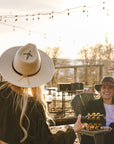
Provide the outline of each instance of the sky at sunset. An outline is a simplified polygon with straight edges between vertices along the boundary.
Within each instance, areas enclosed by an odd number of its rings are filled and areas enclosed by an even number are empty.
[[[105,1],[101,0],[47,0],[5,0],[0,0],[0,54],[5,50],[10,47],[19,45],[23,45],[31,42],[36,44],[39,49],[42,49],[48,46],[53,47],[58,46],[62,49],[63,53],[60,57],[74,58],[79,57],[75,54],[84,46],[89,46],[94,45],[97,43],[105,43],[105,34],[107,33],[108,38],[110,43],[114,44],[114,15],[113,4],[114,4],[113,0],[109,0]],[[14,20],[17,19],[17,21]]]

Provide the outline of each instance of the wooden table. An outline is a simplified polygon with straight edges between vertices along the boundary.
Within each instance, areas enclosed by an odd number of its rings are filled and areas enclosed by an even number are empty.
[[[82,134],[89,136],[93,136],[94,138],[95,144],[104,144],[104,139],[105,133],[109,133],[111,131],[107,130],[97,130],[93,131],[85,130],[84,129],[79,132],[78,133],[82,135],[84,135]]]

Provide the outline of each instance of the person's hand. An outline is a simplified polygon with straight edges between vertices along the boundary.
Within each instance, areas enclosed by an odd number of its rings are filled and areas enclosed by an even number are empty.
[[[110,127],[103,127],[103,130],[107,130],[112,131],[112,128]]]
[[[76,122],[75,123],[73,128],[75,133],[76,133],[82,129],[88,126],[88,124],[86,123],[81,123],[81,115],[78,115],[78,118]]]
[[[0,140],[0,144],[9,144],[7,143],[6,143]]]

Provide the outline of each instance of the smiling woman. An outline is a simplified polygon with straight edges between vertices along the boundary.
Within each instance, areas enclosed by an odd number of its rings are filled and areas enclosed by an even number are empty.
[[[114,109],[114,97],[113,99],[114,91],[114,78],[112,77],[104,77],[101,83],[96,85],[95,84],[95,89],[101,94],[101,98],[96,100],[89,101],[86,108],[86,113],[99,113],[104,114],[104,115],[106,118],[106,124],[104,126],[105,129],[111,130],[111,132],[105,135],[104,140],[105,143],[103,144],[114,144],[114,113],[113,115]],[[89,143],[94,144],[94,140],[89,137],[91,136],[87,136],[83,135],[82,137],[81,144],[86,144],[87,141],[87,144]]]

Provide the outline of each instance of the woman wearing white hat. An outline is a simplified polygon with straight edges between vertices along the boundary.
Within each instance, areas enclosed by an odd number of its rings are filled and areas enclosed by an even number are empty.
[[[58,144],[56,143],[63,144],[73,144],[76,137],[75,133],[82,129],[85,125],[81,123],[81,116],[79,116],[77,122],[75,123],[73,128],[68,128],[66,132],[59,131],[55,134],[51,133],[47,123],[46,106],[43,97],[43,90],[42,85],[48,82],[52,79],[54,72],[54,66],[52,61],[47,54],[40,50],[36,48],[35,44],[28,44],[24,46],[14,47],[7,50],[1,55],[0,62],[0,72],[3,77],[7,82],[4,82],[0,87],[0,140],[1,140],[9,144]]]

